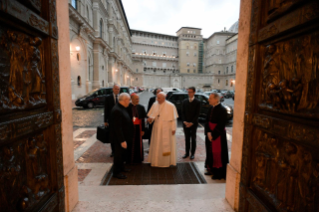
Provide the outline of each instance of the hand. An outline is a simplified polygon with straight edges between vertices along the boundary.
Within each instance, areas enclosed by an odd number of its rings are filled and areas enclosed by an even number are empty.
[[[152,123],[153,121],[153,119],[151,118],[149,118],[147,119],[148,123]]]
[[[106,122],[103,124],[107,127],[109,124]]]
[[[145,132],[143,131],[142,130],[141,135],[144,136]]]
[[[207,133],[209,141],[211,141],[212,143],[213,138],[211,134],[212,133]]]
[[[187,128],[189,128],[193,126],[193,123],[189,122],[187,126]]]
[[[125,141],[121,143],[122,148],[127,149],[127,145],[126,141]]]
[[[176,131],[174,131],[176,130],[172,131],[172,135],[175,135]]]

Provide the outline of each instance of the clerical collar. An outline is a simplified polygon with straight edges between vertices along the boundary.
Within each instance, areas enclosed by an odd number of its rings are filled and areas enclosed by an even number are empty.
[[[189,101],[192,102],[193,101],[195,97],[194,96],[191,98],[189,98]]]

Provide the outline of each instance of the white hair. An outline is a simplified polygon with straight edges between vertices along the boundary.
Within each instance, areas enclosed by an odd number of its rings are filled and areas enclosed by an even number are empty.
[[[130,95],[127,93],[121,93],[119,96],[118,102],[119,101],[123,101],[127,98],[130,99]]]
[[[163,95],[161,96],[166,97],[166,94],[164,92],[160,92],[156,95]]]
[[[215,99],[219,100],[217,101],[220,102],[220,98],[221,98],[220,94],[216,93],[211,93],[211,95],[213,95]]]

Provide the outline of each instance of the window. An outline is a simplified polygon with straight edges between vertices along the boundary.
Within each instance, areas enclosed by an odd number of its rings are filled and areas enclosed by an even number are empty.
[[[71,3],[72,6],[76,9],[77,9],[77,0],[72,0]]]
[[[220,65],[222,62],[220,58],[219,61]]]
[[[103,21],[101,18],[100,23],[100,36],[102,39],[103,35]]]
[[[102,87],[104,87],[104,80],[102,80]],[[102,90],[99,92],[103,91],[104,94],[104,90]]]
[[[86,14],[88,22],[90,22],[89,8],[87,5],[86,10]]]
[[[196,63],[195,64],[194,62],[193,67],[196,67]]]
[[[102,66],[102,70],[104,70],[104,66]]]
[[[81,86],[81,76],[78,76],[77,78],[77,82],[78,86]]]
[[[153,51],[153,55],[156,55],[156,51]]]
[[[190,66],[189,62],[188,64],[187,62],[187,66]]]
[[[166,56],[166,52],[163,52],[163,56]]]
[[[156,64],[158,63],[154,62],[152,63],[153,67],[156,67],[158,65]]]
[[[136,78],[136,81],[138,81],[138,78]]]
[[[189,72],[187,73],[190,73],[190,69],[186,70]]]
[[[175,66],[176,65],[172,64],[172,68],[175,68]]]
[[[163,68],[166,68],[166,63],[164,63],[162,64]]]
[[[219,74],[222,72],[219,70],[218,73]]]
[[[102,95],[106,94],[106,93],[105,89],[101,89],[96,92],[98,96],[102,96]],[[104,80],[102,80],[102,86],[104,86]]]
[[[146,50],[142,50],[143,55],[144,54],[147,54],[147,51]]]
[[[147,62],[145,61],[143,61],[143,65],[146,66],[147,66]]]
[[[226,73],[228,73],[228,67],[226,67]]]
[[[220,79],[218,79],[218,85],[220,83]]]
[[[230,86],[233,87],[233,81],[231,80]]]
[[[196,73],[196,70],[194,68],[193,72]]]
[[[136,69],[136,72],[138,72],[138,69]]]
[[[135,54],[136,50],[135,52],[135,49],[132,49],[132,53]]]
[[[189,56],[189,52],[186,52],[186,56]]]
[[[228,80],[226,80],[226,86],[228,86]]]
[[[233,64],[231,67],[231,72],[233,72]]]
[[[220,43],[220,41],[218,39],[217,42],[218,46]]]
[[[197,56],[197,53],[195,51],[194,56]]]

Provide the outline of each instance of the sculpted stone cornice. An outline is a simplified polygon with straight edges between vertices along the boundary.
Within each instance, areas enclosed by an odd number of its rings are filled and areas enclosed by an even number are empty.
[[[178,58],[174,58],[164,57],[165,56],[161,57],[161,56],[142,55],[133,54],[132,57],[134,59],[140,58],[147,59],[158,60],[162,60],[171,61],[178,62]]]
[[[94,40],[94,44],[98,44],[105,48],[109,51],[111,50],[111,48],[103,39],[99,38],[95,38]]]
[[[93,27],[85,20],[85,18],[80,15],[74,8],[70,3],[69,6],[69,17],[73,19],[76,23],[80,24],[80,28],[79,33],[80,34],[84,32],[86,32],[89,36],[90,38],[90,33],[91,35],[94,31]],[[91,36],[93,36],[92,34]]]
[[[156,47],[169,48],[178,49],[178,46],[174,47],[176,46],[166,46],[151,44],[147,43],[143,43],[134,41],[134,42],[131,43],[134,44],[140,45],[151,46]]]
[[[101,0],[92,0],[94,9],[98,9],[103,13],[102,16],[103,17],[109,17],[109,14],[107,10]]]

